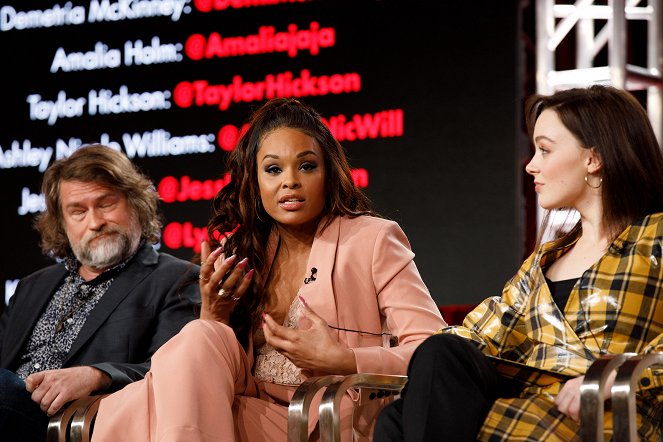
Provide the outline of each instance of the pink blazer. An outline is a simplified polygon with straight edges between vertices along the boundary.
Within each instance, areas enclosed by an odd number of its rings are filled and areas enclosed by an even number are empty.
[[[308,262],[308,269],[316,268],[315,276],[306,283],[302,281],[299,294],[305,298],[309,306],[331,326],[356,331],[334,330],[340,340],[355,352],[358,371],[391,374],[405,374],[410,357],[418,344],[445,325],[416,268],[407,238],[396,223],[363,215],[355,219],[335,218],[326,229],[318,228]],[[131,422],[141,431],[151,432],[157,421],[155,409],[163,410],[160,418],[168,422],[170,412],[176,415],[175,421],[195,425],[199,416],[217,412],[216,407],[199,409],[200,403],[190,398],[192,406],[174,407],[163,398],[173,397],[166,394],[151,395],[152,376],[149,372],[146,381],[136,382],[102,402],[98,424],[104,426],[101,434],[111,440],[117,439],[117,422],[124,422],[127,409],[116,405],[131,403],[133,408],[143,410],[144,414],[138,417],[132,411]],[[266,427],[256,427],[255,431],[263,440],[270,425],[278,426],[281,433],[288,426],[282,409],[275,413],[267,412],[269,407],[284,407],[283,402],[295,392],[294,386],[255,382],[248,376],[239,376],[246,381],[245,390],[237,394],[257,398],[263,392],[279,398],[279,402],[269,403],[259,407],[243,407],[248,420],[238,423],[250,433],[263,412],[270,417],[264,420]],[[348,440],[351,432],[354,440],[370,440],[372,427],[385,399],[372,400],[353,391],[341,402],[342,423],[343,440]],[[156,353],[155,359],[178,357],[187,351],[186,342],[176,337]],[[238,346],[230,345],[237,350],[238,371],[248,375],[248,368],[252,366],[253,352],[249,343],[247,367]],[[234,389],[241,381],[235,380],[236,384],[217,382],[218,397],[222,404],[227,392],[224,388]],[[313,401],[309,421],[309,432],[317,424],[319,397]],[[278,242],[278,234],[274,233],[270,238],[268,246],[273,260]],[[391,333],[398,345],[389,347],[389,339],[382,337],[383,332]],[[155,396],[166,405],[164,409],[152,404]],[[178,376],[184,382],[198,383],[199,379]],[[134,427],[125,426],[122,430],[128,435]],[[204,368],[213,372],[216,365],[210,364]],[[229,438],[234,430],[228,426]],[[208,403],[215,403],[211,395]],[[177,370],[169,372],[176,376]],[[150,406],[144,402],[149,398]]]
[[[336,217],[327,228],[322,229],[323,221],[317,231],[307,265],[308,272],[315,268],[314,279],[302,284],[299,293],[316,313],[326,320],[330,326],[346,330],[333,330],[338,339],[354,351],[359,372],[390,374],[405,374],[411,356],[418,344],[435,332],[446,325],[439,312],[414,263],[414,254],[405,234],[396,222],[368,216],[361,216],[356,218]],[[278,234],[273,234],[270,240],[270,249],[274,254],[278,241]],[[389,347],[390,335],[392,341],[396,346]]]

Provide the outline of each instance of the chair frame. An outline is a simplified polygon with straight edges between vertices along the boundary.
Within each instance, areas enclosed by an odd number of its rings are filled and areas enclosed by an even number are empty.
[[[100,401],[108,394],[83,397],[71,402],[62,408],[50,420],[47,429],[47,442],[90,442],[92,433],[92,429],[100,403]]]
[[[612,395],[613,425],[613,439],[621,441],[630,441],[634,442],[638,441],[637,429],[636,406],[636,393],[639,379],[644,371],[648,368],[658,365],[663,365],[663,353],[652,353],[648,354],[632,356],[622,364],[618,372],[611,391]]]
[[[581,390],[581,431],[584,441],[589,442],[603,441],[604,396],[605,382],[612,372],[616,371],[615,379],[610,391],[612,404],[613,440],[634,442],[638,442],[636,408],[636,396],[639,380],[645,370],[655,366],[663,366],[663,353],[653,353],[641,355],[633,353],[626,353],[617,355],[606,355],[595,361],[587,372]]]
[[[67,436],[69,431],[71,420],[80,406],[83,406],[86,401],[90,399],[88,396],[74,401],[66,405],[50,418],[47,429],[47,442],[67,442]]]
[[[371,399],[380,398],[389,396],[393,394],[399,394],[407,383],[407,376],[377,374],[365,373],[359,373],[346,376],[342,379],[330,385],[325,392],[319,407],[320,421],[320,430],[321,442],[340,442],[340,404],[343,397],[348,390],[359,388],[376,390],[373,392],[363,392]],[[375,397],[369,397],[374,394]]]
[[[309,411],[312,400],[318,391],[343,378],[342,376],[329,375],[309,378],[304,381],[296,390],[290,402],[288,410],[288,440],[292,442],[308,442],[308,419]]]
[[[636,355],[633,353],[626,353],[617,355],[604,355],[593,363],[588,370],[585,375],[583,383],[580,388],[581,396],[581,413],[582,433],[585,441],[598,442],[603,440],[605,383],[612,372],[616,370],[630,357]]]
[[[338,375],[317,376],[307,379],[296,390],[290,402],[288,410],[288,442],[308,442],[308,420],[311,403],[316,394],[326,388],[320,404],[320,433],[322,442],[340,441],[340,425],[339,410],[341,400],[348,390],[361,388],[370,390],[364,392],[370,399],[386,397],[400,392],[406,383],[407,377],[403,376],[363,373],[344,376]],[[47,442],[90,442],[94,422],[101,400],[107,395],[97,395],[79,399],[70,403],[64,407],[50,419],[47,434]]]
[[[663,352],[640,355],[629,353],[614,355],[605,355],[595,361],[587,371],[581,389],[581,433],[584,441],[591,442],[603,441],[604,407],[605,387],[608,377],[616,370],[616,376],[611,391],[613,422],[613,440],[637,442],[636,395],[639,380],[645,370],[657,366],[663,367]],[[376,399],[400,394],[407,382],[407,376],[359,373],[345,376],[333,375],[313,377],[306,380],[295,391],[288,409],[288,442],[307,442],[310,406],[315,396],[325,388],[319,407],[319,422],[321,442],[340,442],[340,403],[348,390],[362,389],[362,399]],[[50,419],[47,431],[47,442],[89,442],[94,422],[101,400],[106,394],[77,399],[64,407]]]

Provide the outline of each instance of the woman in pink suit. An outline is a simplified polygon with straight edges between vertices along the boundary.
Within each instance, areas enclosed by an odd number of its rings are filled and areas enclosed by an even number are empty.
[[[287,440],[287,406],[298,385],[309,376],[363,372],[404,374],[415,347],[445,324],[417,270],[407,238],[397,223],[374,216],[367,199],[354,185],[343,150],[314,110],[294,99],[274,99],[254,113],[248,129],[227,161],[232,180],[214,199],[214,215],[209,224],[211,244],[203,243],[200,289],[202,294],[201,319],[189,324],[154,355],[150,373],[142,380],[102,400],[92,440],[225,441]],[[343,404],[343,440],[369,438],[380,403],[374,401],[359,407],[352,416],[352,401],[358,398],[347,396]],[[313,433],[317,419],[311,419],[310,429]]]

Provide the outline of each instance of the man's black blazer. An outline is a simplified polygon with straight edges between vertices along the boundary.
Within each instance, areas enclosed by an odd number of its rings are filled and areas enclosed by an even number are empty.
[[[62,368],[84,365],[93,366],[107,373],[113,379],[109,391],[116,391],[131,382],[142,378],[149,369],[151,356],[160,346],[177,333],[188,322],[196,317],[200,300],[198,284],[198,266],[164,253],[157,253],[150,244],[145,244],[128,264],[115,278],[110,287],[91,312],[67,356]],[[67,272],[62,264],[56,264],[38,271],[21,280],[14,295],[0,318],[0,366],[15,372],[36,324],[50,300],[65,278]]]

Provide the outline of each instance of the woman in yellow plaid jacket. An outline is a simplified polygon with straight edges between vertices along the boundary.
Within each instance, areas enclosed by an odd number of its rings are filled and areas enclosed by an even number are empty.
[[[531,175],[543,209],[572,208],[580,215],[574,227],[551,242],[539,244],[514,277],[506,284],[501,296],[489,298],[466,316],[462,326],[445,328],[418,347],[408,368],[409,382],[401,398],[384,409],[376,424],[375,441],[470,440],[497,441],[579,441],[580,386],[587,368],[601,355],[627,352],[644,353],[663,350],[663,158],[647,116],[639,102],[627,92],[601,85],[583,89],[572,89],[549,96],[534,95],[527,101],[526,118],[536,152],[525,169]],[[638,431],[642,440],[661,440],[663,407],[656,394],[662,394],[663,378],[651,374],[642,381],[637,395]],[[611,415],[604,418],[606,436],[611,436]],[[521,370],[515,379],[502,376],[506,371]]]

